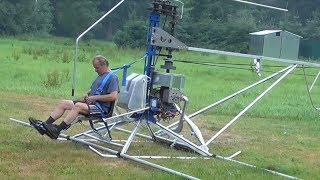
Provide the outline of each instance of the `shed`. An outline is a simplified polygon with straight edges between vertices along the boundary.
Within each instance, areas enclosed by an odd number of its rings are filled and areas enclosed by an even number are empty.
[[[296,60],[298,59],[300,42],[301,36],[292,33],[287,31],[279,30],[264,30],[262,31],[250,33],[251,37],[249,50],[250,54],[259,55],[263,56],[270,57],[285,59]]]

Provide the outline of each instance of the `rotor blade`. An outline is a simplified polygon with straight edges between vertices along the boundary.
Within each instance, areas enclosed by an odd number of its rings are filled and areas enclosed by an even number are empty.
[[[252,2],[240,0],[232,0],[234,1],[247,4],[258,6],[272,9],[283,11],[287,12],[289,10],[285,9],[279,8],[278,7],[270,6],[262,4],[260,4]]]
[[[303,61],[292,60],[284,59],[269,57],[262,56],[256,55],[246,54],[231,52],[216,50],[207,49],[201,48],[192,47],[188,47],[187,49],[188,51],[205,52],[203,53],[219,54],[224,55],[241,57],[250,58],[262,58],[263,60],[267,60],[281,62],[291,64],[295,64],[308,66],[313,67],[320,67],[320,64],[316,63],[312,63]]]

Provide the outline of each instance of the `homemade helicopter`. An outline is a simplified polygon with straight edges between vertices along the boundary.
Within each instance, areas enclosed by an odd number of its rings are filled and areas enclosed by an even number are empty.
[[[174,37],[175,29],[178,20],[182,17],[184,4],[178,0],[173,0],[182,6],[181,13],[178,12],[179,6],[168,0],[154,0],[150,9],[149,24],[149,32],[147,36],[148,44],[145,56],[141,59],[125,65],[122,67],[114,69],[114,71],[123,70],[122,88],[119,99],[114,111],[114,115],[110,117],[99,117],[97,121],[90,119],[90,125],[92,129],[75,135],[60,134],[60,140],[70,140],[87,146],[93,151],[102,157],[111,158],[116,157],[126,159],[189,179],[196,179],[198,178],[147,161],[144,159],[177,159],[188,160],[202,158],[207,160],[215,158],[240,164],[248,167],[262,169],[268,172],[287,178],[296,179],[295,177],[287,175],[268,169],[259,168],[250,164],[235,160],[235,157],[241,153],[241,150],[227,157],[221,156],[210,152],[209,145],[214,141],[252,107],[274,87],[282,80],[290,74],[293,70],[299,66],[308,66],[320,68],[320,64],[298,61],[260,56],[215,50],[192,47],[188,46]],[[256,58],[286,63],[291,64],[285,68],[214,103],[195,112],[190,115],[186,114],[188,102],[187,96],[183,94],[185,79],[183,75],[174,74],[169,72],[175,69],[173,54],[173,50],[184,50],[250,58]],[[198,127],[191,119],[259,85],[277,77],[280,76],[276,81],[255,99],[236,116],[208,140],[204,140],[202,133]],[[139,156],[129,155],[128,151],[133,142],[135,137],[144,138],[151,141],[162,143],[174,148],[181,149],[193,152],[203,156],[182,157],[162,156]],[[78,47],[80,39],[96,25],[123,3],[125,0],[122,0],[117,4],[77,38],[74,65],[74,74],[72,90],[72,96],[75,96],[76,77],[76,67],[78,52]],[[129,68],[142,59],[145,59],[144,68],[144,73],[127,75]],[[117,131],[129,134],[128,138],[123,143],[110,135]],[[169,18],[170,33],[159,27],[162,16]],[[232,0],[237,2],[249,4],[282,11],[288,10],[256,3],[238,0]],[[156,60],[160,56],[164,57],[164,64],[160,67],[167,72],[162,73],[155,70]],[[162,124],[163,120],[173,119],[174,117],[178,117],[178,121],[166,126]],[[27,126],[31,125],[22,121],[11,118],[11,120]],[[117,106],[127,110],[126,113],[119,114]],[[143,126],[147,128],[148,134],[138,132]],[[188,131],[194,138],[189,138],[185,136],[183,130]],[[127,124],[134,124],[133,130],[126,130]],[[320,74],[320,72],[311,87],[310,92],[314,84]],[[163,54],[163,49],[167,52]],[[185,128],[186,123],[189,128]]]

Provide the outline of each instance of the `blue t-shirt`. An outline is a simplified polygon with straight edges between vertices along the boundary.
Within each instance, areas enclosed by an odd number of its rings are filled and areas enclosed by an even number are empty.
[[[103,93],[102,91],[101,95],[106,95],[116,91],[119,92],[118,77],[114,74],[112,73],[109,77],[109,78],[106,84],[103,88]],[[104,74],[98,76],[92,84],[90,90],[91,88],[90,94],[88,95],[93,96],[96,91],[100,86],[105,77],[111,72],[108,72]],[[102,107],[103,109],[107,110],[110,106],[111,103],[109,102],[105,102],[97,101]]]

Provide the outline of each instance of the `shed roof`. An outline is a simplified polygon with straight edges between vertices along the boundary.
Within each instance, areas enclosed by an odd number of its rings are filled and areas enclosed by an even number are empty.
[[[250,33],[252,35],[265,35],[274,33],[283,31],[281,30],[264,30],[262,31],[261,31]]]
[[[266,35],[279,32],[281,32],[284,30],[265,30],[261,31],[250,33],[250,35]],[[303,38],[303,37],[287,31],[284,31],[295,36],[300,37],[298,38]]]

